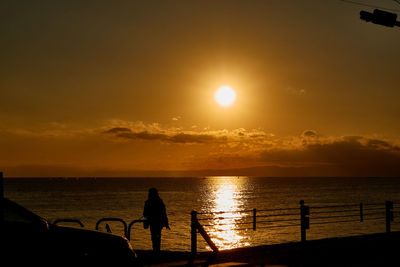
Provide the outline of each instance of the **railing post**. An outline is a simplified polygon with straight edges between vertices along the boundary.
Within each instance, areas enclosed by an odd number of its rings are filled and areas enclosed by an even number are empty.
[[[363,203],[360,203],[360,222],[363,222]]]
[[[305,206],[303,200],[301,200],[300,203],[300,217],[301,235],[301,242],[305,242],[306,240],[306,230],[309,229],[309,219],[308,215],[310,214],[309,206]]]
[[[386,220],[386,233],[390,233],[391,231],[391,221],[393,221],[393,202],[391,201],[387,201],[385,202]]]
[[[256,208],[254,208],[253,211],[253,231],[256,231]]]
[[[191,213],[191,251],[192,257],[195,257],[197,253],[197,229],[198,227],[197,212],[193,210]]]

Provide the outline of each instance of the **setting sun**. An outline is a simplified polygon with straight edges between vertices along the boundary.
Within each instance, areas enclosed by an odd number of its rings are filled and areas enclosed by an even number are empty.
[[[221,87],[216,91],[215,98],[218,103],[222,106],[228,106],[232,104],[234,102],[236,98],[236,94],[234,90],[230,87],[228,86],[225,86]]]

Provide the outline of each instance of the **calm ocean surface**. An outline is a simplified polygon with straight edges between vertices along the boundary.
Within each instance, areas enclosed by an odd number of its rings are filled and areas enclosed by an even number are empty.
[[[205,178],[76,178],[46,178],[9,178],[4,181],[6,197],[24,206],[50,221],[62,218],[76,218],[81,220],[86,228],[94,229],[97,221],[104,217],[117,217],[129,222],[142,216],[144,202],[147,198],[148,188],[157,187],[161,197],[166,204],[171,230],[163,230],[162,249],[169,250],[190,251],[190,211],[195,210],[201,213],[224,211],[251,210],[255,207],[259,210],[289,208],[299,208],[299,202],[302,198],[311,208],[311,228],[307,234],[307,239],[353,235],[385,231],[384,219],[369,220],[366,215],[364,222],[359,222],[359,217],[345,217],[356,221],[331,224],[313,224],[313,212],[319,210],[312,208],[324,205],[334,205],[368,203],[382,203],[370,218],[384,218],[384,201],[389,200],[400,203],[400,179],[392,178],[267,178],[245,177],[209,177]],[[267,228],[261,227],[294,224],[300,223],[290,219],[299,219],[298,209],[286,211],[295,215],[283,218],[290,220],[276,223],[269,222],[273,217],[256,218],[264,223],[258,224],[257,231],[240,229],[251,228],[252,213],[230,213],[198,216],[200,218],[213,218],[213,220],[201,222],[205,227],[219,248],[227,248],[296,241],[300,239],[299,226]],[[151,244],[149,230],[144,230],[142,224],[137,224],[132,228],[131,241],[134,249],[151,249]],[[393,230],[400,230],[399,207],[395,205],[395,219],[393,225]],[[122,234],[122,227],[117,223],[109,223],[113,233]],[[199,235],[198,246],[200,251],[210,249]],[[104,230],[104,223],[99,227]]]

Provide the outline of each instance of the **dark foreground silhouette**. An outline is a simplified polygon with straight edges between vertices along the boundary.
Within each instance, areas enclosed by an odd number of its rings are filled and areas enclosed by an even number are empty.
[[[400,266],[400,259],[398,256],[398,246],[400,239],[400,232],[394,232],[390,233],[374,234],[367,235],[336,238],[330,238],[318,240],[252,247],[247,247],[221,251],[217,253],[209,252],[204,252],[198,253],[195,259],[191,261],[191,252],[182,252],[162,251],[155,266],[204,266],[225,263],[230,263],[226,266],[268,266],[272,265],[293,267],[318,266],[343,266],[347,267],[366,266]],[[136,251],[146,265],[153,263],[150,251]]]
[[[161,244],[161,232],[163,227],[170,229],[167,216],[166,209],[164,203],[160,197],[156,188],[149,189],[148,198],[145,202],[143,214],[146,220],[145,225],[147,224],[150,228],[153,251],[156,254],[160,252]]]
[[[2,206],[4,217],[1,221],[1,263],[6,263],[10,266],[100,266],[108,265],[111,266],[136,266],[140,265],[136,255],[127,239],[121,236],[78,228],[59,226],[51,223],[14,202],[2,197]]]

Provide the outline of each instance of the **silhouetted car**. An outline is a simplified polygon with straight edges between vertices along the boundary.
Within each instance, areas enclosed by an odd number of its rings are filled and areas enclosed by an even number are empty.
[[[73,266],[80,266],[85,264],[88,266],[104,265],[115,266],[139,266],[140,264],[132,247],[126,238],[112,234],[89,230],[76,228],[59,226],[49,223],[44,219],[14,202],[4,198],[3,204],[4,214],[4,223],[2,227],[2,233],[1,240],[3,248],[1,252],[2,256],[1,261],[5,263],[9,262],[9,266],[18,266],[22,263],[58,266],[70,265]]]

